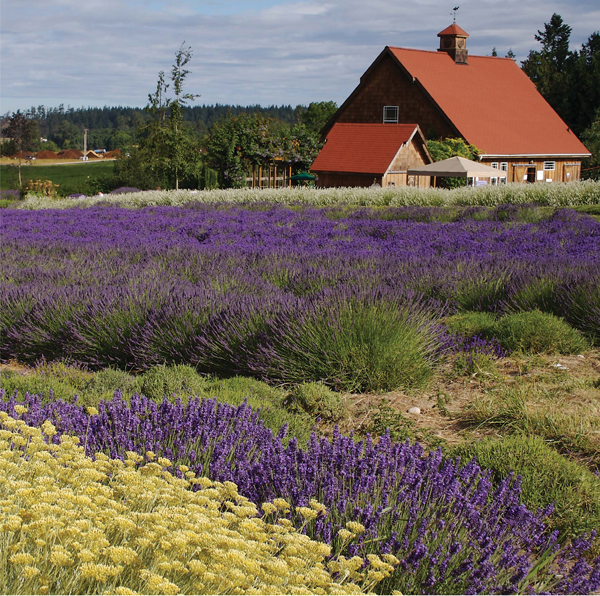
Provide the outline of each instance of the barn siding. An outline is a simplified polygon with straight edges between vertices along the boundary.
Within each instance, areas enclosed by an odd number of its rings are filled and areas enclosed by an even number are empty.
[[[317,187],[368,187],[375,183],[382,185],[382,178],[381,174],[364,174],[337,172],[314,172],[318,174]]]
[[[382,186],[404,186],[408,184],[425,188],[430,187],[431,177],[413,177],[407,178],[407,170],[413,168],[428,164],[430,161],[425,152],[421,143],[415,143],[414,138],[411,143],[402,146],[390,168],[388,174],[384,177]]]
[[[417,122],[426,138],[453,137],[457,136],[457,132],[448,123],[417,83],[413,82],[399,67],[394,58],[386,53],[372,72],[365,76],[364,86],[357,88],[355,97],[336,115],[335,122],[358,123],[383,123],[383,106],[398,106],[399,117],[397,122],[407,124]]]
[[[494,163],[508,162],[508,170],[505,172],[500,171],[498,176],[506,176],[508,183],[527,183],[524,179],[527,175],[529,168],[535,168],[535,183],[558,182],[563,182],[576,181],[580,179],[581,167],[581,162],[573,159],[560,159],[550,156],[539,158],[530,159],[525,156],[514,158],[495,158],[485,157],[481,159],[483,164],[490,165]],[[551,161],[555,162],[555,170],[544,170],[544,162],[549,162]],[[538,180],[538,172],[542,172],[542,179]]]

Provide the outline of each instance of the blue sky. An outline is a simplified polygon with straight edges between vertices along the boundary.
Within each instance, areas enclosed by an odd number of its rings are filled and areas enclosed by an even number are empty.
[[[144,106],[155,87],[159,70],[169,71],[176,53],[183,41],[194,50],[185,91],[200,94],[199,104],[294,105],[331,100],[341,104],[359,82],[359,78],[386,45],[431,50],[438,48],[437,33],[452,22],[452,2],[421,0],[394,2],[379,0],[259,0],[0,0],[0,113],[37,106]],[[572,27],[571,48],[578,49],[594,31],[600,29],[600,0],[459,0],[457,23],[469,33],[468,48],[471,54],[490,55],[494,45],[501,57],[511,48],[520,62],[538,45],[533,36],[556,11]]]

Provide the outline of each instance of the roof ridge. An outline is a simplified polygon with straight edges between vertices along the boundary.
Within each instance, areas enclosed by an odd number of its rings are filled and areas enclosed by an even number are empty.
[[[368,123],[360,122],[362,123],[346,122],[335,122],[333,126],[369,126],[367,127],[376,126],[386,127],[401,126],[415,127],[419,124],[415,123],[386,123],[378,122]]]
[[[447,56],[446,52],[441,52],[437,50],[425,50],[412,48],[408,48],[396,46],[386,46],[392,50],[398,50],[414,52],[418,52],[438,55],[441,56]],[[473,58],[481,58],[499,60],[510,60],[514,62],[514,60],[508,57],[492,56],[475,55],[469,53],[469,61]]]

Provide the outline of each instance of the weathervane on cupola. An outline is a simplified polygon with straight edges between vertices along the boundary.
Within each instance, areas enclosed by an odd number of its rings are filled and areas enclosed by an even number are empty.
[[[440,37],[440,44],[439,51],[448,53],[453,59],[456,64],[468,65],[468,52],[466,48],[466,39],[470,36],[463,29],[456,24],[456,16],[459,6],[453,7],[453,23],[437,35]]]

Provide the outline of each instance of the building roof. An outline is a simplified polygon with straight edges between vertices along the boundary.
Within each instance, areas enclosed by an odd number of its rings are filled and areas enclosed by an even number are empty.
[[[403,144],[409,141],[418,129],[417,124],[379,124],[336,123],[329,132],[324,145],[311,167],[311,171],[359,173],[384,175]]]
[[[411,77],[416,79],[466,140],[477,147],[485,155],[590,155],[587,149],[540,94],[533,83],[512,59],[495,57],[469,56],[467,64],[457,64],[447,52],[427,51],[390,47],[389,50]]]
[[[468,33],[465,31],[455,23],[452,24],[437,34],[439,37],[447,35],[453,35],[461,37],[469,37]]]
[[[460,156],[455,156],[450,158],[422,166],[408,169],[408,175],[436,176],[437,177],[472,177],[495,178],[499,177],[501,170],[486,165],[480,162],[476,162]]]

